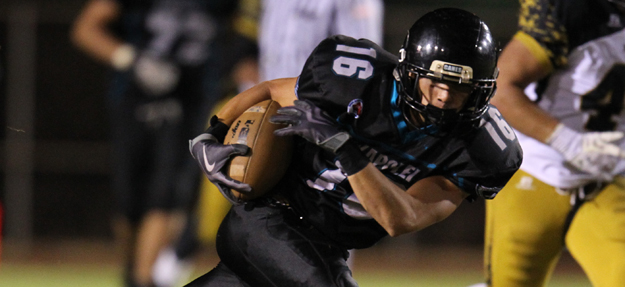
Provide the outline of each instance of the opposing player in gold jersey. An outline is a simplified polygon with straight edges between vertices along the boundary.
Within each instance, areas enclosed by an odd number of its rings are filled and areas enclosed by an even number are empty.
[[[625,130],[625,114],[622,113],[625,93],[625,22],[623,1],[595,0],[539,0],[535,1],[522,1],[518,32],[502,52],[499,62],[501,72],[498,81],[498,90],[492,101],[516,130],[524,152],[524,160],[521,168],[495,200],[487,202],[487,218],[485,256],[487,284],[494,287],[545,286],[565,246],[581,266],[594,286],[625,286],[625,169],[622,149],[625,145],[621,139]]]

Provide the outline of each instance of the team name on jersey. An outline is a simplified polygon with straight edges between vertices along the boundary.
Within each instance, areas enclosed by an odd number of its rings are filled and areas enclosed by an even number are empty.
[[[369,160],[377,169],[386,173],[390,173],[404,180],[409,184],[412,180],[421,170],[413,165],[398,161],[392,157],[386,154],[382,153],[368,145],[361,145],[360,148],[364,155],[369,158]]]

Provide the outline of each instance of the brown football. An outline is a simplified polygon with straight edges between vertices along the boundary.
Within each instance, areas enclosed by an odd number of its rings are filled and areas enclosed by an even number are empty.
[[[268,122],[272,115],[276,115],[280,105],[272,100],[266,100],[249,108],[238,118],[232,124],[225,139],[224,144],[245,144],[251,148],[251,152],[245,156],[237,156],[232,159],[227,169],[229,177],[248,184],[252,187],[251,193],[242,193],[232,190],[233,194],[241,200],[250,200],[261,196],[269,192],[283,176],[290,163],[293,146],[293,140],[291,136],[283,137],[275,136],[273,132],[278,129],[286,126]]]

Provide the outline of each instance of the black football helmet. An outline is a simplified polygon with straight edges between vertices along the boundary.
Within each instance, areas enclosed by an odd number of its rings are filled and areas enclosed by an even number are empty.
[[[399,63],[393,74],[399,83],[399,92],[402,108],[407,122],[412,123],[408,114],[412,108],[422,114],[428,123],[447,128],[461,122],[477,122],[486,111],[490,100],[496,89],[496,80],[498,73],[497,64],[498,49],[488,27],[479,17],[465,10],[454,8],[441,8],[428,13],[415,22],[408,32],[399,54]],[[419,77],[426,77],[441,81],[450,81],[471,87],[471,93],[465,105],[460,111],[439,109],[429,104],[424,106],[421,102],[421,93],[418,83]]]

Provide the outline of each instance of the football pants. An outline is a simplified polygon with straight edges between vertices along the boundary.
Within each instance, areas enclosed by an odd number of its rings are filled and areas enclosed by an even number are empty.
[[[619,178],[605,188],[595,197],[582,204],[573,216],[569,226],[568,218],[571,211],[570,196],[557,193],[555,188],[548,185],[520,170],[514,176],[496,198],[486,202],[485,259],[484,261],[488,286],[496,287],[545,286],[557,263],[565,244],[569,251],[586,273],[593,286],[625,286],[625,179]]]

